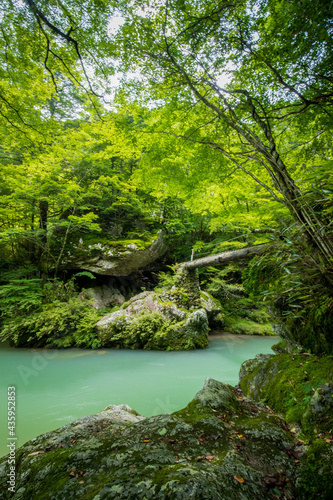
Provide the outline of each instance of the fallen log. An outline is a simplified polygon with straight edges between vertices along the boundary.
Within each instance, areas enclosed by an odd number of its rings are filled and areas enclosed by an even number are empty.
[[[262,252],[267,249],[272,245],[270,244],[261,244],[232,251],[228,251],[206,257],[200,258],[190,261],[179,264],[179,267],[184,267],[188,269],[193,269],[201,267],[212,266],[217,266],[225,264],[229,262],[236,261],[240,260],[247,257],[251,257]]]

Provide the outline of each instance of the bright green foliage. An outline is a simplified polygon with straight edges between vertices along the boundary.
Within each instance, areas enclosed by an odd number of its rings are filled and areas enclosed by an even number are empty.
[[[269,322],[262,324],[261,323],[244,318],[228,316],[225,319],[225,324],[224,329],[228,332],[233,334],[254,335],[260,335],[264,336],[269,335],[275,335]]]
[[[7,283],[0,285],[0,303],[1,319],[11,318],[12,319],[20,315],[25,315],[40,307],[42,302],[43,295],[42,286],[42,280],[31,276],[33,276],[33,269],[26,268],[20,269],[2,274],[2,280],[6,280]]]
[[[245,288],[253,299],[258,296],[268,304],[275,317],[277,322],[281,324],[281,335],[295,345],[301,345],[314,353],[331,353],[333,344],[333,324],[332,309],[333,301],[330,289],[327,285],[330,281],[330,276],[325,274],[323,266],[319,266],[309,253],[301,240],[296,242],[286,238],[284,242],[273,247],[270,252],[263,256],[254,258],[248,268],[244,270]]]
[[[104,63],[109,17],[113,11],[114,3],[109,1],[89,0],[83,4],[78,0],[42,2],[38,0],[14,0],[9,2],[2,2],[1,9],[0,58],[0,98],[1,104],[0,127],[4,125],[10,133],[5,142],[10,144],[16,136],[30,147],[49,139],[58,127],[60,121],[74,115],[86,114],[85,109],[90,106],[95,113],[99,113],[100,105],[97,95],[101,81],[107,83],[109,75],[115,73],[112,65]],[[92,68],[98,57],[99,66]]]
[[[281,315],[287,326],[285,335],[317,352],[330,350],[332,339],[332,209],[333,205],[331,128],[332,70],[332,4],[326,1],[244,0],[230,3],[215,1],[182,2],[89,0],[83,4],[77,0],[59,1],[15,0],[1,5],[0,60],[0,210],[0,256],[7,264],[21,266],[30,261],[38,270],[31,279],[61,275],[66,265],[65,255],[82,239],[121,241],[130,239],[148,241],[150,234],[164,228],[170,247],[169,262],[188,260],[193,246],[200,252],[209,241],[220,251],[268,240],[269,233],[288,238],[271,257],[270,264],[253,266],[247,278],[251,291],[264,290],[266,304],[283,303]],[[127,72],[126,78],[120,77],[116,94],[111,90],[109,77],[118,70]],[[122,17],[118,31],[111,26],[115,9]],[[232,309],[244,309],[239,296],[228,314],[237,318]],[[241,313],[240,318],[253,321]]]
[[[7,163],[2,170],[3,187],[0,191],[1,220],[2,224],[1,239],[1,252],[6,259],[18,262],[29,260],[45,271],[58,272],[67,246],[71,240],[75,240],[88,233],[96,237],[102,231],[104,237],[111,239],[120,239],[130,232],[147,233],[156,226],[129,179],[133,165],[134,148],[127,147],[123,132],[117,128],[111,116],[107,127],[98,123],[82,124],[71,129],[66,129],[53,141],[52,145],[41,149],[38,154],[24,158],[20,167]]]

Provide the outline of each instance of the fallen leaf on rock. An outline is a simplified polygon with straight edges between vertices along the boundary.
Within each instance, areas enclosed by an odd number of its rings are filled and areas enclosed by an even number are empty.
[[[38,455],[46,452],[44,450],[40,450],[40,451],[33,452],[27,455],[28,456],[33,456]]]
[[[210,461],[211,460],[215,458],[215,456],[211,455],[206,455],[206,457],[205,458]]]
[[[243,477],[236,475],[233,476],[236,481],[240,483],[244,483],[245,481]]]

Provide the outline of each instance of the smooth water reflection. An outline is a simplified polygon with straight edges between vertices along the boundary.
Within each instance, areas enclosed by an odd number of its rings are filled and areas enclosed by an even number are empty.
[[[117,350],[82,350],[76,349],[47,351],[41,350],[17,349],[0,346],[0,409],[0,456],[7,453],[6,443],[7,433],[7,387],[16,385],[17,424],[17,446],[38,435],[61,426],[79,417],[98,412],[110,404],[127,403],[141,414],[148,416],[161,413],[169,413],[184,407],[202,387],[206,377],[210,377],[234,385],[238,383],[238,374],[241,363],[259,353],[272,353],[271,346],[278,341],[277,337],[221,335],[211,338],[210,347],[206,350],[174,352]]]

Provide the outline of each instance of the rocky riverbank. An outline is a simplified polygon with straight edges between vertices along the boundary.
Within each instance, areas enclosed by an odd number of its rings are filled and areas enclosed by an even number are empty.
[[[320,359],[296,353],[283,353],[261,356],[242,364],[240,387],[235,388],[212,379],[207,379],[203,388],[185,408],[170,415],[166,414],[144,418],[126,405],[108,406],[101,413],[82,418],[30,441],[16,451],[16,490],[14,494],[7,490],[8,461],[5,456],[0,462],[0,486],[1,498],[8,499],[73,499],[79,497],[85,499],[172,499],[243,500],[279,498],[292,499],[332,498],[333,485],[332,470],[333,461],[332,438],[332,387],[333,359],[330,355]],[[302,392],[306,393],[309,383],[312,388],[309,397],[294,401]],[[280,406],[274,396],[271,383],[282,396]],[[294,391],[286,385],[285,377],[295,384]],[[290,400],[299,411],[290,412]]]

